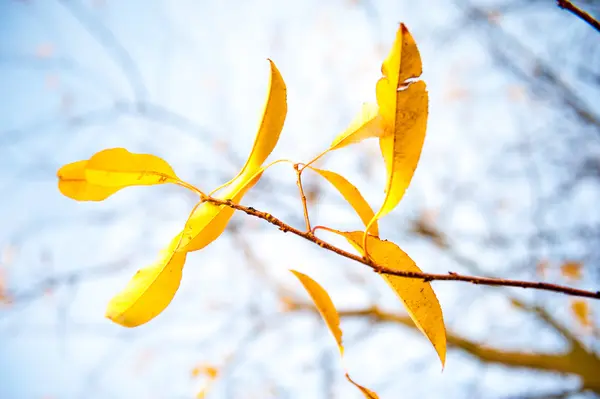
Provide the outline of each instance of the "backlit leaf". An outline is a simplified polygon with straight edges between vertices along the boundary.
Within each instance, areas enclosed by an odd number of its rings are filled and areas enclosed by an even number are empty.
[[[318,283],[308,276],[300,272],[294,270],[290,270],[300,281],[311,297],[321,315],[335,339],[341,354],[343,356],[342,332],[339,326],[340,322],[339,315],[329,295]]]
[[[420,55],[415,41],[404,24],[401,24],[396,34],[396,37],[391,49],[383,63],[381,69],[383,77],[378,81],[376,89],[377,101],[379,108],[379,112],[389,130],[385,133],[392,133],[397,111],[395,95],[398,90],[406,85],[406,80],[418,77],[422,74],[422,65]]]
[[[101,151],[92,156],[88,161],[85,167],[85,177],[89,183],[106,187],[116,187],[121,188],[129,186],[144,185],[152,185],[177,182],[179,180],[172,168],[167,162],[156,156],[149,154],[138,154],[132,153],[123,148],[113,148]]]
[[[183,252],[174,252],[179,240],[174,239],[166,250],[162,251],[157,262],[150,266],[139,270],[137,272],[122,291],[112,298],[107,307],[106,317],[116,323],[126,327],[135,327],[148,322],[162,312],[169,304],[178,290],[187,253]]]
[[[183,229],[181,243],[177,251],[190,252],[200,250],[218,238],[225,230],[235,210],[230,207],[223,205],[217,205],[207,202],[202,204],[195,210]],[[262,175],[262,170],[254,178],[250,177],[251,180],[242,175],[223,192],[217,198],[226,200],[229,199],[234,203],[238,204],[246,193],[256,184]]]
[[[245,164],[237,175],[223,186],[233,183],[243,174],[250,175],[254,174],[262,165],[271,153],[276,145],[283,127],[287,112],[287,91],[285,83],[279,71],[273,62],[269,59],[270,67],[270,76],[268,94],[263,109],[263,113],[257,134],[250,154]]]
[[[104,187],[93,184],[87,181],[85,174],[85,170],[88,160],[82,160],[65,165],[58,170],[57,174],[59,191],[65,196],[78,201],[101,201],[107,198],[121,189],[121,187]]]
[[[216,197],[224,200],[229,199],[234,203],[239,203],[248,190],[256,184],[262,175],[261,166],[277,144],[283,126],[287,111],[286,88],[284,81],[274,63],[269,60],[271,68],[271,74],[267,99],[264,107],[262,119],[250,154],[248,159],[238,175],[221,187],[227,187],[226,191]],[[212,242],[222,234],[234,212],[232,208],[204,202],[194,213],[183,230],[181,243],[178,251],[195,251],[203,248]]]
[[[347,129],[336,137],[333,141],[330,147],[330,151],[344,147],[351,144],[357,143],[369,138],[376,137],[380,137],[383,133],[383,127],[381,119],[378,112],[378,108],[377,104],[371,103],[364,103],[360,112],[352,121]]]
[[[411,181],[419,160],[425,137],[428,111],[428,94],[426,90],[426,85],[422,80],[412,84],[407,88],[396,93],[398,108],[394,133],[380,138],[380,146],[386,166],[387,173],[386,196],[382,205],[377,214],[377,218],[381,218],[395,208],[402,198]]]
[[[311,169],[318,173],[332,184],[359,215],[366,227],[373,217],[374,213],[373,210],[355,186],[342,176],[334,172],[310,167]],[[376,220],[370,229],[374,235],[378,235],[378,228]]]
[[[386,167],[387,181],[385,190],[386,196],[382,205],[375,218],[381,218],[395,208],[402,198],[411,181],[419,160],[426,133],[428,110],[428,96],[425,83],[421,81],[413,82],[407,80],[419,77],[422,72],[421,58],[415,41],[402,23],[396,34],[396,40],[382,66],[383,77],[377,82],[376,91],[379,114],[383,121],[384,133],[380,138],[380,146]]]
[[[429,282],[418,279],[406,278],[390,275],[381,275],[402,301],[410,316],[422,333],[427,337],[434,347],[443,365],[445,361],[446,351],[446,334],[442,311],[438,300]],[[422,271],[408,255],[392,242],[368,235],[367,242],[370,257],[378,264],[390,269],[417,272]],[[364,233],[360,231],[340,232],[360,253],[364,255],[362,247]]]

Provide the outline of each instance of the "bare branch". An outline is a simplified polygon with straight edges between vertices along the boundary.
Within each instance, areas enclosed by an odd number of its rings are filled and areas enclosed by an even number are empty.
[[[600,33],[600,21],[597,20],[588,13],[575,5],[569,0],[557,0],[557,5],[561,8],[567,10],[587,23]]]

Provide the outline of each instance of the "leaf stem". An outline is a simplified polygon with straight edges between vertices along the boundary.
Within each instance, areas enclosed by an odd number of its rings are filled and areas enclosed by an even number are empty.
[[[304,217],[306,228],[306,232],[309,233],[312,231],[309,218],[306,197],[303,188],[301,180],[301,176],[302,172],[307,165],[300,166],[300,162],[293,165],[293,166],[297,176],[297,185],[299,189],[300,196],[303,208]]]

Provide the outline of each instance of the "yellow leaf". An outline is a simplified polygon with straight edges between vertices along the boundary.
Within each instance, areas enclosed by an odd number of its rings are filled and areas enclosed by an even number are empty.
[[[377,101],[380,110],[379,112],[387,126],[394,127],[397,110],[395,95],[397,91],[405,85],[406,80],[418,77],[422,74],[422,65],[420,55],[415,41],[404,24],[401,24],[396,34],[396,37],[391,49],[383,63],[381,68],[383,77],[378,81],[376,89]]]
[[[398,109],[394,133],[380,138],[380,146],[386,165],[387,175],[386,196],[382,205],[376,216],[377,218],[381,218],[395,208],[402,198],[411,181],[419,160],[425,137],[428,111],[428,94],[426,90],[426,85],[422,80],[412,84],[407,88],[396,93]]]
[[[270,77],[268,93],[263,109],[262,117],[256,137],[250,154],[245,164],[237,175],[222,187],[230,184],[244,174],[251,175],[258,170],[273,150],[277,143],[284,124],[287,112],[287,91],[285,83],[279,71],[273,62],[269,59],[270,67]]]
[[[411,82],[406,81],[420,76],[422,72],[421,58],[416,43],[403,23],[396,34],[396,40],[382,66],[383,77],[377,82],[376,91],[379,113],[383,121],[384,133],[380,139],[380,146],[387,173],[386,196],[382,205],[374,218],[379,219],[395,208],[402,198],[411,181],[419,160],[426,132],[428,109],[428,94],[426,90],[426,85],[423,81]]]
[[[65,165],[58,170],[57,174],[59,191],[65,196],[78,201],[102,201],[121,189],[120,187],[104,187],[89,183],[86,179],[85,174],[85,170],[88,160],[82,160]]]
[[[591,309],[586,301],[581,299],[576,299],[571,301],[571,310],[574,316],[579,323],[583,327],[588,328],[593,326]]]
[[[331,183],[340,193],[344,198],[352,207],[360,217],[366,227],[372,218],[373,218],[374,214],[373,210],[355,186],[342,176],[335,172],[309,167]],[[378,228],[376,220],[370,229],[374,235],[378,235]]]
[[[380,137],[383,133],[383,127],[381,119],[378,112],[378,108],[377,104],[371,103],[364,103],[360,112],[352,121],[347,129],[336,137],[333,141],[329,149],[329,151],[335,150],[351,144],[357,143],[366,139],[374,137]]]
[[[190,252],[200,250],[218,238],[224,231],[234,212],[233,208],[222,205],[217,205],[207,202],[200,205],[193,213],[183,229],[181,242],[177,251]],[[241,176],[223,193],[216,198],[225,200],[229,199],[234,203],[238,204],[246,193],[251,188],[256,184],[262,175],[262,170],[253,178],[247,179],[245,175]]]
[[[311,297],[321,315],[335,339],[341,354],[343,356],[342,332],[339,326],[340,322],[338,313],[329,295],[318,283],[308,276],[300,272],[294,270],[290,270],[300,281]]]
[[[361,385],[357,383],[350,377],[348,373],[346,373],[346,377],[348,381],[357,387],[363,394],[366,399],[379,399],[379,397],[376,393]]]
[[[443,365],[445,364],[446,348],[446,334],[442,311],[438,300],[429,282],[418,279],[406,278],[390,275],[381,275],[402,301],[410,316],[422,333],[429,339],[437,353]],[[370,257],[378,264],[390,269],[417,272],[422,271],[408,255],[392,242],[368,235],[367,242]],[[364,233],[359,231],[352,232],[340,232],[358,251],[364,255],[362,246]]]
[[[175,238],[171,243],[168,248],[162,251],[157,262],[150,266],[139,270],[122,291],[112,298],[107,307],[106,317],[116,323],[126,327],[135,327],[150,321],[164,310],[172,300],[179,287],[182,276],[182,272],[187,254],[183,252],[174,252],[179,239]]]
[[[582,276],[582,264],[578,262],[570,261],[561,265],[561,274],[566,277],[572,280],[580,280]]]
[[[286,87],[284,81],[274,63],[270,59],[271,73],[268,96],[264,106],[263,115],[249,158],[237,176],[219,188],[228,186],[228,190],[216,197],[224,200],[229,199],[234,203],[239,203],[248,190],[258,182],[264,170],[261,166],[277,144],[283,126],[287,111],[286,94]],[[230,207],[216,205],[209,203],[203,203],[194,213],[184,228],[182,240],[178,251],[195,251],[203,248],[212,242],[222,234],[234,212]]]
[[[290,270],[300,281],[311,297],[321,315],[335,339],[341,356],[343,357],[344,349],[342,342],[342,332],[339,326],[340,322],[339,315],[328,293],[318,283],[308,276],[300,272],[294,270]],[[372,391],[354,382],[346,372],[346,378],[362,392],[367,399],[379,399],[377,395]]]
[[[85,177],[89,183],[106,187],[114,187],[121,188],[129,186],[142,185],[152,185],[177,182],[179,180],[172,168],[167,162],[156,156],[149,154],[138,154],[132,153],[123,148],[113,148],[101,151],[92,156],[88,161],[85,167]]]

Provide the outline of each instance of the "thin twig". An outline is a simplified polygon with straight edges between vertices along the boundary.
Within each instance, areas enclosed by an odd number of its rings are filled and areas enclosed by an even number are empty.
[[[541,282],[535,282],[495,278],[462,275],[452,272],[445,274],[441,274],[423,273],[392,269],[376,263],[370,259],[353,254],[330,244],[317,237],[310,231],[304,232],[291,226],[268,213],[257,210],[253,208],[233,203],[231,200],[225,200],[209,197],[205,197],[203,200],[214,204],[227,206],[233,209],[241,211],[251,216],[257,217],[266,221],[278,227],[284,232],[289,232],[306,239],[323,248],[344,257],[363,264],[371,268],[377,273],[391,275],[408,278],[421,279],[425,281],[461,281],[479,285],[515,287],[535,289],[560,293],[573,296],[600,299],[600,291],[590,291],[559,285]]]
[[[294,168],[296,172],[297,178],[297,186],[298,186],[302,204],[303,208],[304,216],[306,227],[306,232],[311,232],[311,225],[309,219],[306,197],[303,188],[301,180],[301,175],[304,167],[300,167],[300,164],[294,164]]]
[[[557,0],[557,4],[559,8],[565,9],[589,24],[591,26],[598,32],[600,33],[600,22],[585,11],[578,7],[569,0]]]

